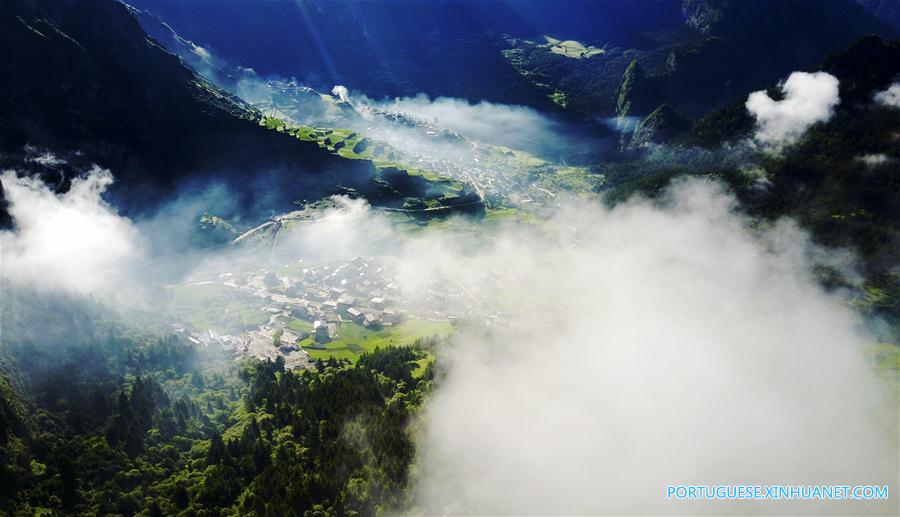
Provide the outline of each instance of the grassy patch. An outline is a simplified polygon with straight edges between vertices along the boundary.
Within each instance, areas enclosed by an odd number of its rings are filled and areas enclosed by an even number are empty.
[[[553,191],[568,191],[585,194],[597,192],[605,183],[605,177],[601,174],[592,173],[583,167],[561,166],[563,167],[552,167],[553,171],[550,173],[542,175],[538,183],[543,187]]]
[[[435,322],[423,320],[410,320],[399,325],[375,331],[354,323],[344,322],[340,324],[338,330],[339,338],[324,345],[324,349],[314,345],[312,339],[307,339],[300,342],[313,359],[327,359],[332,357],[336,359],[347,359],[353,362],[364,352],[373,350],[377,347],[384,348],[391,346],[411,346],[419,339],[437,336],[446,336],[452,333],[452,327],[449,322]]]
[[[553,53],[569,58],[576,59],[584,59],[604,54],[606,51],[602,48],[586,45],[574,40],[561,40],[548,36],[544,36],[547,48]]]
[[[210,329],[223,334],[238,334],[261,325],[267,321],[268,317],[264,312],[254,306],[256,300],[247,294],[241,293],[221,284],[210,283],[208,284],[186,284],[167,287],[167,292],[170,297],[172,311],[184,319],[193,331],[200,332]]]
[[[420,359],[415,361],[416,367],[412,372],[413,378],[421,378],[424,374],[428,366],[434,361],[434,357],[430,354],[426,354],[426,356]]]
[[[285,324],[285,328],[298,332],[312,332],[313,328],[312,324],[309,321],[297,319],[292,319]]]

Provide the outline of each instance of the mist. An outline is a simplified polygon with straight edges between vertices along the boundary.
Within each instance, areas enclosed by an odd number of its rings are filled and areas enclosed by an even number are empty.
[[[423,413],[411,425],[417,441],[417,459],[411,473],[416,504],[412,513],[496,515],[523,514],[722,514],[889,513],[897,506],[898,394],[875,370],[867,349],[876,341],[841,292],[825,292],[812,271],[823,264],[856,281],[852,251],[822,249],[790,219],[755,228],[739,212],[737,202],[716,183],[694,179],[676,183],[660,201],[637,199],[610,209],[595,201],[567,198],[547,224],[506,223],[492,228],[461,219],[443,229],[403,233],[363,201],[335,198],[334,207],[283,234],[273,252],[278,262],[292,258],[340,260],[359,255],[380,257],[394,273],[400,305],[414,307],[437,303],[441,313],[461,323],[447,347],[437,350],[439,374]],[[890,485],[892,498],[885,501],[675,501],[664,498],[669,484],[864,484]]]
[[[898,394],[875,370],[867,348],[876,341],[841,292],[825,292],[812,271],[823,264],[855,281],[853,252],[820,248],[789,219],[754,228],[739,212],[736,201],[716,183],[694,179],[676,183],[660,201],[636,200],[608,209],[597,201],[561,198],[558,213],[545,224],[508,223],[491,228],[461,219],[443,229],[403,233],[363,201],[337,198],[333,207],[281,235],[273,253],[276,257],[338,260],[358,255],[379,257],[393,270],[401,305],[414,307],[439,300],[441,313],[461,323],[448,346],[436,351],[440,373],[422,415],[411,425],[417,439],[417,457],[412,475],[417,514],[722,514],[889,513],[897,506]],[[890,485],[892,498],[885,501],[669,501],[664,496],[669,484],[864,484]]]
[[[425,410],[413,424],[418,453],[412,476],[417,511],[432,514],[732,513],[887,512],[896,507],[898,394],[876,373],[865,349],[874,340],[840,294],[824,292],[811,270],[824,263],[853,279],[853,254],[819,248],[789,219],[756,230],[740,215],[735,200],[716,184],[694,179],[676,184],[661,201],[634,200],[610,209],[598,201],[561,197],[556,215],[544,224],[505,223],[494,226],[462,218],[439,230],[403,231],[364,201],[339,197],[314,217],[285,228],[275,243],[209,252],[202,264],[183,268],[178,278],[197,278],[235,269],[239,263],[274,264],[296,260],[334,260],[360,255],[381,257],[394,273],[400,305],[415,306],[438,290],[442,313],[461,323],[448,346],[437,351],[440,372]],[[154,281],[137,271],[147,233],[158,231],[182,211],[198,213],[189,197],[158,217],[158,225],[121,218],[101,197],[110,180],[109,172],[94,168],[63,195],[8,172],[2,177],[18,229],[3,234],[3,279],[77,293],[103,292],[130,278]],[[893,498],[875,502],[760,501],[692,502],[665,500],[664,491],[668,484],[746,484],[888,484]]]
[[[561,125],[544,115],[530,108],[522,106],[497,104],[484,101],[472,103],[462,99],[440,97],[432,100],[423,94],[415,97],[386,100],[377,105],[386,111],[400,113],[432,123],[438,126],[457,132],[475,140],[511,147],[530,149],[540,146],[540,140],[548,134],[555,134],[561,130]],[[554,141],[562,136],[558,134]]]
[[[894,83],[888,88],[875,94],[874,98],[877,103],[889,107],[900,108],[900,83]]]
[[[441,359],[447,368],[420,420],[415,477],[419,507],[425,514],[597,514],[889,512],[896,508],[897,497],[877,503],[843,502],[689,502],[665,500],[666,484],[897,484],[897,395],[874,373],[864,347],[873,341],[852,311],[817,285],[810,268],[823,259],[848,267],[848,255],[834,255],[817,248],[788,220],[754,232],[735,210],[734,201],[713,184],[692,181],[674,186],[663,207],[637,200],[609,211],[590,203],[568,203],[546,232],[509,230],[480,249],[463,251],[449,241],[418,243],[419,254],[405,252],[401,270],[409,288],[428,278],[453,279],[471,293],[492,292],[507,323],[464,327]]]
[[[38,178],[18,177],[13,171],[5,171],[0,178],[10,205],[9,209],[16,226],[15,231],[2,231],[2,280],[43,290],[59,290],[73,293],[88,294],[112,290],[135,273],[133,268],[141,255],[141,247],[138,230],[131,221],[118,215],[115,209],[102,200],[102,194],[113,181],[111,172],[95,166],[82,177],[73,179],[69,190],[61,194],[56,194]],[[50,160],[54,155],[46,154],[41,159]]]

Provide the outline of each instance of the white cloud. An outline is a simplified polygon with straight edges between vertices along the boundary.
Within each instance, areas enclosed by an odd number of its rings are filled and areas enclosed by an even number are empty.
[[[900,83],[893,83],[890,87],[883,91],[876,93],[874,97],[875,101],[880,104],[891,107],[900,108]]]
[[[192,43],[190,43],[190,47],[193,52],[198,56],[205,61],[211,60],[211,55],[209,51],[203,47]]]
[[[708,184],[692,182],[677,186],[666,209],[637,201],[610,211],[590,203],[573,202],[548,226],[532,232],[511,228],[487,243],[425,237],[403,248],[404,279],[411,292],[421,291],[430,279],[441,278],[483,302],[476,317],[498,304],[509,324],[462,329],[441,360],[450,367],[427,404],[418,443],[415,493],[424,514],[604,514],[791,513],[835,511],[858,513],[896,509],[896,496],[889,502],[670,502],[663,496],[666,484],[693,483],[889,484],[893,495],[897,488],[897,398],[873,372],[864,346],[872,339],[861,331],[854,313],[819,288],[810,272],[812,262],[824,256],[794,224],[784,222],[760,234],[734,213],[733,200]]]
[[[558,198],[563,209],[545,225],[511,225],[493,230],[478,223],[443,224],[449,230],[400,231],[362,201],[340,198],[315,221],[297,220],[258,259],[270,265],[275,257],[334,259],[356,255],[382,255],[397,268],[397,280],[409,302],[431,290],[449,293],[445,313],[471,316],[449,346],[438,351],[448,370],[428,401],[418,427],[414,496],[423,513],[518,514],[633,514],[889,512],[897,507],[898,399],[875,374],[865,347],[870,340],[851,311],[819,287],[809,271],[823,260],[847,268],[847,257],[817,249],[794,224],[786,222],[755,232],[735,211],[735,201],[711,184],[695,180],[677,185],[663,206],[637,200],[610,210],[598,203]],[[2,179],[19,230],[2,234],[3,279],[90,293],[108,290],[128,274],[140,252],[136,228],[102,201],[102,193],[112,180],[108,172],[96,169],[65,193],[57,196],[41,183],[4,172]],[[682,483],[889,484],[893,499],[886,502],[670,502],[664,498],[665,485]],[[234,271],[227,256],[220,256],[226,271]]]
[[[50,152],[45,152],[36,156],[28,157],[27,156],[26,161],[37,163],[45,167],[52,167],[65,164],[66,161],[58,157],[54,154]]]
[[[876,154],[867,154],[860,157],[859,156],[859,160],[866,164],[867,166],[871,167],[875,167],[891,162],[893,159],[889,156],[882,153]]]
[[[342,85],[336,85],[332,88],[331,93],[339,98],[343,102],[349,102],[349,92],[348,88]]]
[[[487,102],[471,103],[463,99],[441,97],[433,100],[424,95],[398,99],[380,104],[380,108],[390,112],[402,113],[457,132],[473,139],[504,145],[530,141],[533,132],[542,135],[553,127],[553,123],[544,116],[533,109],[522,106],[498,104]]]
[[[749,112],[756,118],[757,124],[755,139],[762,144],[776,148],[795,143],[811,125],[829,120],[839,102],[838,79],[828,73],[820,72],[813,73],[793,72],[781,87],[784,94],[783,100],[775,101],[764,90],[751,93],[745,104]]]
[[[2,243],[2,275],[4,281],[45,289],[60,289],[73,292],[93,293],[111,290],[124,278],[132,263],[139,255],[138,232],[128,219],[119,216],[102,198],[103,191],[114,181],[109,171],[94,167],[84,178],[73,180],[70,190],[62,194],[55,194],[40,179],[18,177],[9,170],[0,175],[16,230],[0,232]]]

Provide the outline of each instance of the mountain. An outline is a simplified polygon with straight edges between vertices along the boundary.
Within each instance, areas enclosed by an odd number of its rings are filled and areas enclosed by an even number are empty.
[[[761,88],[794,70],[810,67],[831,49],[845,47],[863,35],[874,34],[891,37],[895,34],[892,29],[849,0],[685,0],[682,4],[684,23],[652,49],[614,49],[590,59],[568,60],[542,52],[526,52],[523,69],[541,71],[544,80],[564,94],[570,109],[586,113],[646,116],[664,103],[692,117],[698,117],[752,90]],[[623,103],[628,109],[622,112]]]
[[[269,214],[269,209],[288,208],[297,198],[315,200],[342,185],[365,193],[377,173],[373,163],[363,160],[346,160],[317,146],[260,126],[260,113],[200,76],[146,34],[127,5],[111,0],[85,2],[40,0],[13,0],[0,4],[0,166],[43,176],[60,190],[66,190],[69,180],[95,163],[113,171],[116,181],[109,198],[127,214],[152,209],[183,186],[200,188],[212,182],[232,188],[242,209],[255,214]],[[2,210],[4,222],[11,224],[6,211]]]
[[[812,66],[826,51],[847,46],[861,36],[871,33],[891,37],[895,31],[851,0],[711,0],[569,1],[485,2],[454,0],[427,3],[290,1],[250,2],[134,0],[133,5],[158,17],[181,37],[221,60],[253,69],[261,76],[295,77],[302,83],[327,91],[336,83],[377,98],[422,94],[528,105],[545,110],[559,110],[584,118],[615,115],[627,69],[638,67],[642,80],[626,93],[630,115],[645,116],[664,104],[695,118],[751,90],[771,83],[792,70]]]
[[[659,143],[664,142],[688,129],[692,122],[683,115],[672,108],[668,104],[664,104],[639,121],[629,143],[630,147],[641,147],[653,143]]]
[[[553,104],[538,92],[503,59],[499,46],[502,42],[472,6],[462,2],[267,2],[263,3],[206,1],[183,3],[137,1],[131,4],[159,17],[180,35],[230,63],[252,68],[262,76],[295,77],[302,83],[327,92],[338,83],[379,98],[427,93],[432,96],[459,96],[474,100],[485,99],[497,102],[518,102],[551,109]]]
[[[884,21],[896,30],[900,31],[900,3],[895,0],[857,0],[866,10]]]
[[[664,164],[625,176],[610,192],[611,198],[619,199],[636,190],[653,194],[674,178],[689,175],[710,176],[726,181],[737,194],[745,211],[764,220],[773,221],[788,215],[810,230],[816,241],[834,249],[852,249],[858,254],[860,269],[866,279],[860,301],[861,306],[886,318],[897,329],[900,324],[900,199],[896,194],[900,189],[900,109],[875,102],[874,95],[889,88],[900,76],[900,41],[888,42],[872,35],[861,39],[843,51],[833,52],[808,70],[827,72],[838,79],[840,102],[830,120],[811,126],[799,141],[774,154],[749,152],[744,143],[753,137],[755,121],[744,105],[745,97],[708,114],[683,133],[668,141],[687,155],[700,147],[709,151],[699,153],[700,159],[672,165]],[[781,91],[771,84],[768,93],[777,99]],[[725,159],[723,149],[730,149],[735,157]]]

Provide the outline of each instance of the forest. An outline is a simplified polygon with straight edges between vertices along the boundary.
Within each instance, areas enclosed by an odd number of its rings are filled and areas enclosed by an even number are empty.
[[[0,458],[0,514],[27,515],[119,514],[124,515],[336,515],[371,514],[407,505],[406,483],[414,450],[408,427],[431,385],[432,369],[417,379],[411,373],[422,353],[414,348],[378,349],[361,357],[354,366],[333,360],[317,363],[315,370],[286,371],[281,356],[275,362],[234,361],[215,350],[194,346],[173,335],[157,337],[125,337],[110,331],[104,340],[47,348],[27,341],[7,345],[0,384]],[[27,400],[15,393],[29,393]]]

